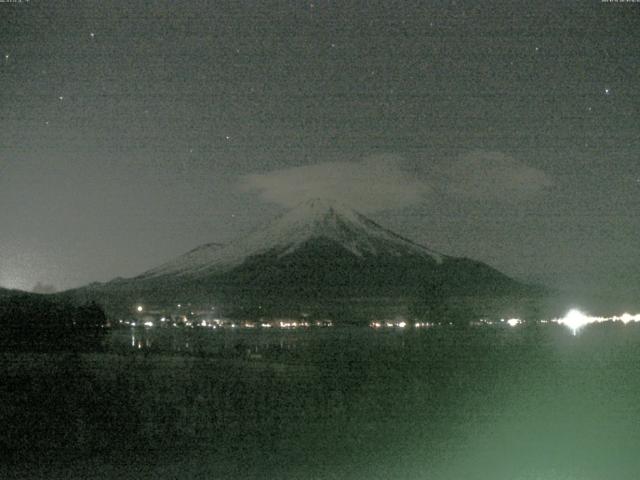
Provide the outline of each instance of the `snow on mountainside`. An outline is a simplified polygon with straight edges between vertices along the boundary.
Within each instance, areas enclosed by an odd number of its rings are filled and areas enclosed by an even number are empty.
[[[175,259],[147,272],[143,273],[140,277],[143,277],[153,275],[157,271],[163,273],[166,268],[167,273],[171,272],[188,271],[194,269],[198,269],[200,266],[211,263],[215,257],[216,252],[223,248],[224,244],[214,243],[206,243],[195,248]]]
[[[279,258],[295,252],[297,248],[311,239],[322,238],[334,242],[355,256],[362,258],[374,256],[418,256],[435,263],[441,263],[445,256],[414,243],[380,226],[366,217],[351,209],[335,202],[322,199],[315,199],[304,202],[296,208],[279,217],[265,228],[254,232],[246,237],[224,247],[214,244],[203,245],[161,266],[143,273],[137,279],[149,279],[169,275],[197,276],[226,271],[243,263],[247,258],[267,253],[277,253]]]

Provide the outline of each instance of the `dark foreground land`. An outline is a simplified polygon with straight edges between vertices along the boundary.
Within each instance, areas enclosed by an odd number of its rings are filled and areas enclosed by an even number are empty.
[[[251,479],[546,479],[636,479],[640,466],[640,327],[631,325],[593,325],[574,337],[560,326],[460,329],[437,327],[425,331],[375,332],[363,327],[301,333],[283,332],[265,341],[260,336],[211,337],[212,349],[140,348],[137,340],[125,345],[122,331],[116,334],[103,353],[5,353],[0,356],[0,478],[174,479],[178,478]],[[183,345],[184,337],[171,345]]]

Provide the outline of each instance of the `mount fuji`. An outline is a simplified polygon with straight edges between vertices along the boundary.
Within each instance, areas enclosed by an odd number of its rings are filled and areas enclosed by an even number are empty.
[[[279,217],[265,228],[254,232],[248,236],[221,249],[221,244],[207,244],[197,248],[167,263],[140,275],[137,279],[146,280],[170,276],[200,278],[230,270],[260,256],[267,256],[278,262],[283,262],[301,250],[309,249],[315,242],[323,243],[323,248],[330,247],[339,250],[341,255],[346,255],[362,261],[373,258],[413,256],[430,263],[442,263],[444,256],[408,240],[384,228],[357,212],[335,202],[322,199],[314,199],[301,204],[296,208]]]
[[[75,290],[77,294],[109,303],[144,301],[158,303],[217,301],[231,305],[270,305],[276,310],[285,305],[325,305],[337,302],[397,303],[399,299],[425,299],[429,303],[438,302],[443,298],[467,296],[498,296],[523,294],[531,288],[478,261],[445,255],[411,241],[383,227],[361,214],[339,203],[322,199],[308,200],[276,219],[266,226],[228,245],[204,244],[168,262],[130,279],[118,279],[102,284],[94,284]]]

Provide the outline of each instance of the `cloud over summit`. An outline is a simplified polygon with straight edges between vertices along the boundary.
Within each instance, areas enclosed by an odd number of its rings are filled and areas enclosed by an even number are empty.
[[[328,161],[309,165],[292,167],[241,176],[240,185],[242,191],[256,193],[265,201],[290,208],[309,198],[328,198],[340,201],[362,212],[372,212],[399,209],[426,202],[438,195],[451,199],[456,202],[475,202],[479,201],[513,203],[534,197],[552,185],[552,180],[546,173],[523,163],[506,154],[498,152],[472,151],[448,163],[426,160],[414,163],[410,169],[402,156],[390,154],[369,156],[359,161]]]
[[[338,200],[362,212],[369,212],[398,209],[421,202],[430,191],[430,186],[425,182],[414,177],[402,168],[402,158],[394,155],[375,155],[356,162],[346,162],[333,161],[304,166],[286,168],[260,174],[243,175],[240,182],[242,190],[258,193],[262,199],[287,207],[294,207],[302,201],[313,198],[328,198]]]

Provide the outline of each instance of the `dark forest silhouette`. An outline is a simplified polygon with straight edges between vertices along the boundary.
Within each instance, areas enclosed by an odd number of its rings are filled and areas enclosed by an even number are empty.
[[[105,315],[100,306],[93,302],[82,305],[77,305],[70,302],[55,300],[43,295],[33,294],[15,294],[0,299],[0,350],[52,351],[75,350],[92,350],[100,347],[107,322]]]

